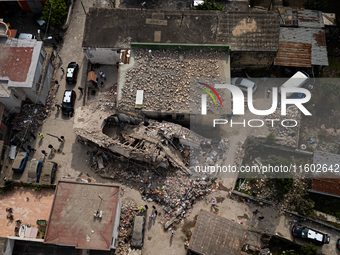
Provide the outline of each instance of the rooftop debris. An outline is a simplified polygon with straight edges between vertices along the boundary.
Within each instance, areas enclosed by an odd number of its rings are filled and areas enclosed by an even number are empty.
[[[223,64],[228,53],[219,52],[181,51],[155,51],[140,49],[135,49],[134,64],[125,74],[125,82],[122,87],[122,92],[119,96],[118,109],[128,110],[134,108],[135,104],[137,90],[143,90],[143,110],[160,110],[168,112],[172,112],[178,110],[189,114],[190,110],[189,100],[191,91],[191,79],[224,78],[224,69]],[[208,101],[208,107],[213,107],[212,102]],[[200,106],[200,96],[198,101],[198,109]],[[198,88],[203,85],[195,84]]]

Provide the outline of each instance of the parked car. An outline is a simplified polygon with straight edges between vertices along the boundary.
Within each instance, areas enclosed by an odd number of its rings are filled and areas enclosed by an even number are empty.
[[[257,84],[252,81],[245,78],[240,77],[236,77],[231,79],[231,84],[236,86],[240,88],[242,91],[247,92],[248,88],[252,88],[252,92],[254,93],[255,92],[257,88]]]
[[[65,115],[70,115],[74,113],[74,109],[76,94],[73,90],[65,90],[62,105],[62,113]]]
[[[44,163],[43,169],[40,180],[40,183],[43,184],[49,185],[54,184],[56,173],[56,172],[58,168],[58,164],[55,162],[49,161]]]
[[[308,240],[318,245],[329,244],[330,240],[330,236],[319,231],[310,228],[304,227],[306,226],[298,225],[297,224],[293,226],[292,231],[293,236],[307,240]]]
[[[336,243],[338,249],[340,250],[340,237],[337,241],[337,245]]]
[[[33,34],[25,33],[20,33],[18,39],[36,39],[36,38]]]
[[[132,248],[142,248],[143,245],[144,235],[145,220],[144,216],[135,216],[133,228],[132,232],[131,245]]]
[[[77,78],[79,67],[77,63],[75,62],[70,62],[68,65],[67,69],[66,78],[66,82],[71,83],[75,83],[77,82]]]
[[[27,161],[28,157],[28,153],[24,152],[19,152],[16,157],[13,163],[12,168],[13,171],[16,172],[22,173],[24,171]]]
[[[28,172],[28,182],[31,183],[39,183],[40,176],[41,174],[42,166],[42,162],[35,159],[32,159],[31,162]]]

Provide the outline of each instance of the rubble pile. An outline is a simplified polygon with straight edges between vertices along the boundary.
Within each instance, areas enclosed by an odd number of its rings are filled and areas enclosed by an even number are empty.
[[[279,108],[273,113],[267,116],[266,119],[273,119],[277,120],[273,122],[273,125],[271,121],[266,122],[270,132],[274,134],[277,139],[275,143],[288,146],[296,147],[298,142],[298,133],[301,117],[301,112],[295,105],[287,108],[287,115],[281,115],[281,109]],[[292,121],[287,121],[290,120],[295,120],[298,124],[294,127],[285,127],[281,125],[282,120],[288,120],[283,123],[286,126],[294,126],[296,122]]]
[[[129,199],[126,199],[122,201],[122,203],[119,227],[118,238],[117,247],[115,253],[116,254],[126,255],[129,254],[130,246],[130,241],[132,233],[132,228],[135,215],[139,212],[139,209],[137,205],[133,200]]]
[[[229,140],[227,139],[223,139],[223,138],[220,140],[207,140],[200,143],[200,147],[198,148],[191,147],[190,150],[191,165],[191,169],[195,169],[195,166],[213,166],[217,164],[221,166],[221,162],[223,162],[227,155],[227,152],[229,148]]]
[[[95,165],[94,161],[102,161],[102,163],[98,163],[98,171],[102,177],[114,179],[125,185],[134,189],[139,190],[144,200],[162,205],[163,209],[162,218],[162,224],[169,227],[171,224],[175,224],[180,221],[180,217],[188,217],[192,206],[195,202],[213,192],[218,188],[217,177],[213,176],[203,176],[195,178],[190,177],[173,167],[169,167],[167,170],[150,168],[148,164],[143,164],[106,153],[95,152],[90,154],[90,163]],[[103,163],[104,168],[99,167]]]
[[[31,138],[30,133],[36,133],[36,132],[38,128],[48,116],[48,112],[43,105],[25,104],[22,108],[21,112],[14,117],[11,124],[12,124],[14,128],[12,129],[19,131],[16,135],[15,134],[16,138],[22,141],[23,139],[28,140],[32,139]]]
[[[155,51],[140,49],[135,50],[134,66],[126,72],[125,83],[122,89],[122,98],[119,102],[119,109],[123,109],[127,110],[135,106],[136,94],[136,90],[143,90],[143,110],[160,110],[170,112],[177,110],[184,112],[189,112],[190,83],[190,79],[197,78],[218,78],[222,72],[222,60],[225,53],[217,52],[205,52],[193,51],[181,52],[169,50],[165,51]],[[198,99],[200,104],[200,96]]]

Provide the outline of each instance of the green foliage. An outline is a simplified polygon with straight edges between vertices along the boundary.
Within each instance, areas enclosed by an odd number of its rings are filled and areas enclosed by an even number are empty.
[[[288,250],[290,251],[285,251],[285,254],[280,254],[283,255],[300,255],[293,250]]]
[[[313,244],[308,244],[308,245],[301,247],[300,252],[298,252],[302,255],[302,254],[305,255],[318,255],[318,249],[316,247],[315,248]]]
[[[57,27],[63,25],[64,19],[65,21],[65,16],[67,13],[67,6],[65,0],[47,0],[42,15],[41,19],[48,23],[49,16],[50,14],[50,10],[52,3],[53,1],[53,3],[49,25],[50,26],[52,27],[57,26]]]
[[[204,3],[199,5],[194,8],[196,10],[218,10],[222,11],[224,10],[224,6],[218,3],[215,3],[215,0],[204,0]]]
[[[265,138],[266,143],[274,144],[275,142],[275,134],[271,133]]]
[[[313,209],[314,209],[315,203],[310,199],[304,199],[303,197],[299,196],[295,196],[292,202],[292,203],[295,207],[295,210],[300,214],[305,216],[314,218],[315,217]]]
[[[327,5],[327,1],[325,0],[306,0],[303,4],[303,5],[306,9],[317,10],[323,11]]]

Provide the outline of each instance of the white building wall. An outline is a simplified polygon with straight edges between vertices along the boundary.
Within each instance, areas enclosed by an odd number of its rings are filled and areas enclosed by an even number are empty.
[[[118,52],[117,54],[117,50],[102,48],[96,48],[98,49],[92,48],[84,48],[84,52],[87,58],[92,64],[97,64],[95,63],[101,64],[105,64],[112,65],[117,63],[118,61],[119,63],[120,55]]]

